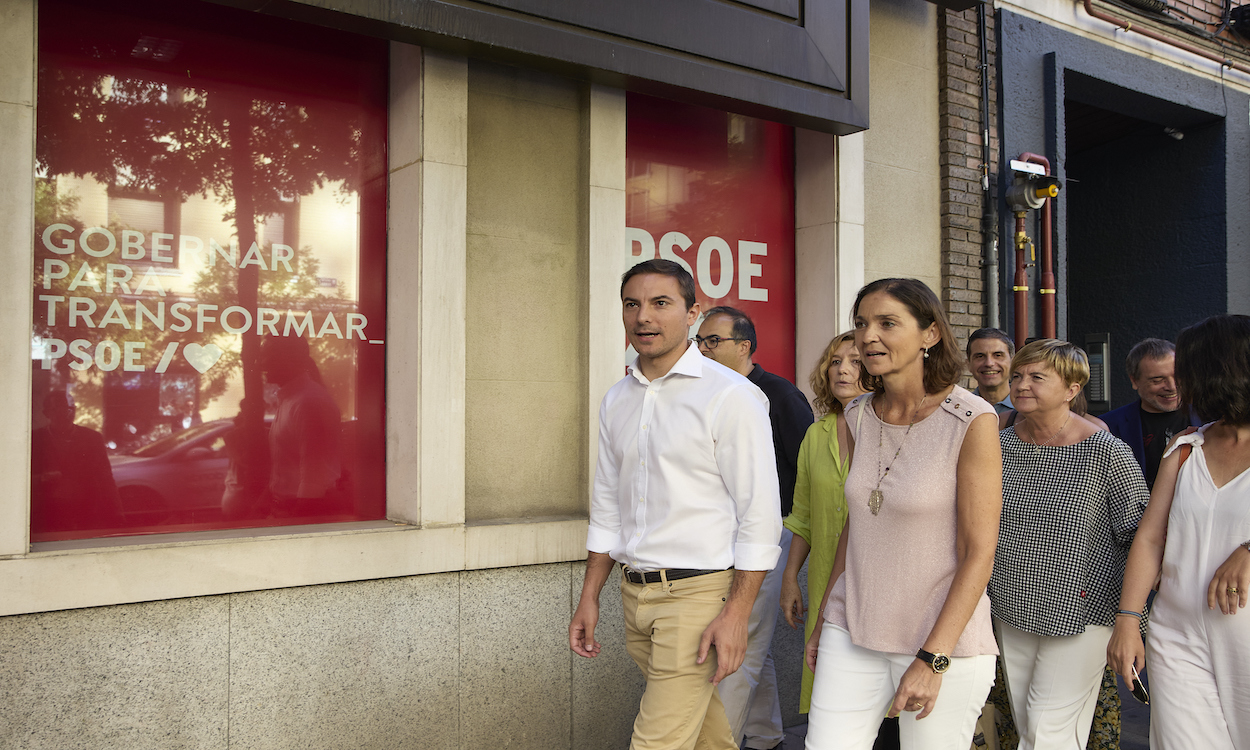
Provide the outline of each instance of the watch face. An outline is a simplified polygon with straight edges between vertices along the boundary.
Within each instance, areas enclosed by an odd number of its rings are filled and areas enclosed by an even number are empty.
[[[943,654],[935,654],[931,665],[934,672],[941,674],[948,670],[951,662],[949,657]]]

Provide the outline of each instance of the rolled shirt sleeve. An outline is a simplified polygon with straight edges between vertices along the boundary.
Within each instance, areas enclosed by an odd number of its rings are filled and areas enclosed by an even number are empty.
[[[588,551],[607,554],[617,545],[621,530],[620,509],[617,496],[620,474],[618,457],[613,453],[608,427],[608,400],[606,396],[599,411],[599,432],[596,471],[591,500],[587,545]]]
[[[781,550],[779,543],[781,533],[780,492],[767,401],[759,389],[747,384],[727,390],[713,421],[713,433],[716,461],[727,489],[736,507],[738,526],[734,547],[734,565],[736,569],[752,571],[772,570],[777,564]]]

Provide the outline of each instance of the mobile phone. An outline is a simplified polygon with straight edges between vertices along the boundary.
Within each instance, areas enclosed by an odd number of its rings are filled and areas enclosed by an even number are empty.
[[[1142,682],[1135,666],[1131,664],[1130,666],[1132,678],[1131,690],[1133,697],[1143,704],[1149,704],[1149,695]]]

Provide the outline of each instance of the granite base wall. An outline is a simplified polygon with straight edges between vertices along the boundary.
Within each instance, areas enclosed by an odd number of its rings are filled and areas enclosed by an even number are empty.
[[[464,748],[571,748],[585,750],[626,748],[643,682],[625,651],[616,573],[605,588],[597,637],[605,648],[596,660],[578,659],[567,647],[566,625],[581,589],[582,563],[563,563],[294,588],[25,615],[0,618],[0,747],[28,750],[136,750],[285,748]],[[781,622],[774,645],[784,706],[796,706],[801,637]],[[804,720],[790,710],[787,726]]]

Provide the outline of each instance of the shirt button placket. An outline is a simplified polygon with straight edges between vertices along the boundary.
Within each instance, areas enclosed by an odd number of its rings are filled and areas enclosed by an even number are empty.
[[[639,465],[635,487],[638,503],[635,513],[635,523],[637,530],[629,548],[636,553],[637,548],[643,534],[646,530],[645,515],[645,496],[648,479],[645,458],[648,452],[650,432],[648,428],[654,411],[656,392],[654,385],[648,385],[645,393],[641,417],[641,423],[638,435],[638,447]]]

